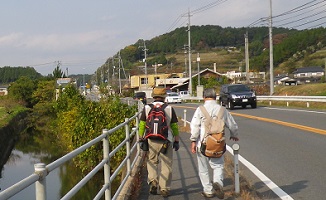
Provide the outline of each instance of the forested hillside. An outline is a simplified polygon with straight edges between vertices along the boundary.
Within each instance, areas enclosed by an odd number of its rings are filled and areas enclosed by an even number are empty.
[[[20,78],[18,77],[25,76],[33,80],[34,80],[39,78],[43,76],[34,69],[35,68],[29,67],[11,67],[5,66],[7,67],[0,67],[0,84],[9,83],[13,82],[19,79]]]
[[[238,68],[241,61],[244,65],[244,52],[245,42],[244,35],[248,32],[249,47],[250,67],[252,71],[269,71],[269,32],[268,27],[234,28],[228,27],[224,28],[219,26],[211,25],[203,26],[191,26],[191,47],[193,60],[196,60],[196,56],[197,52],[202,54],[207,53],[215,53],[217,57],[208,60],[216,62],[222,59],[226,61],[219,64],[222,66],[234,67]],[[158,62],[164,66],[170,66],[177,70],[181,68],[185,65],[185,53],[187,52],[188,36],[187,27],[182,27],[170,32],[145,41],[139,40],[135,43],[121,49],[120,54],[124,67],[131,75],[144,72],[139,71],[137,66],[145,65],[141,62],[144,58],[144,41],[147,49],[147,65],[151,66]],[[275,70],[282,63],[287,62],[290,67],[285,70],[291,71],[293,68],[302,67],[295,63],[299,60],[306,59],[311,54],[325,47],[326,43],[326,28],[321,28],[306,30],[300,30],[281,28],[273,28],[273,34],[274,66]],[[113,59],[118,57],[118,53],[107,59],[106,63],[101,66],[97,71],[97,78],[103,80],[108,73],[102,74],[117,65]],[[309,59],[307,65],[323,65],[321,61],[309,63]],[[228,47],[235,47],[236,51],[232,52],[228,51]],[[206,63],[201,58],[201,67],[206,67]]]

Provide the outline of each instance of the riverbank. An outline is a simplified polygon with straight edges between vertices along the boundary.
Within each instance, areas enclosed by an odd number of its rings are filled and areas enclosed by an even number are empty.
[[[25,110],[23,111],[15,113],[17,114],[12,113],[13,116],[12,116],[10,121],[4,126],[0,127],[0,169],[2,170],[10,155],[13,149],[18,138],[20,133],[25,129],[27,124],[26,121],[26,117],[29,111]]]

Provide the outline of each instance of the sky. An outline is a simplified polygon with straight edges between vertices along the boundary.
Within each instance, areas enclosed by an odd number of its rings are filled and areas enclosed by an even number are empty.
[[[268,26],[268,21],[263,20],[270,16],[270,0],[154,0],[69,0],[11,0],[2,2],[0,9],[0,67],[9,66],[13,67],[24,66],[34,67],[42,75],[51,74],[59,62],[62,71],[68,71],[68,75],[73,74],[93,74],[105,61],[127,46],[135,43],[140,39],[149,40],[155,37],[172,31],[177,28],[187,26],[188,20],[187,16],[188,10],[191,14],[190,25],[218,25],[224,27]],[[326,4],[325,0],[272,0],[272,7],[273,23],[292,28],[303,29],[320,25],[326,27]],[[298,12],[287,13],[296,8]],[[300,25],[296,28],[294,22]],[[306,5],[306,7],[299,6]]]

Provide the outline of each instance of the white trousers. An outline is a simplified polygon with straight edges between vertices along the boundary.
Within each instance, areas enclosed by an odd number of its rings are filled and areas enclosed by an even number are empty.
[[[197,153],[198,166],[199,176],[203,187],[203,191],[208,194],[212,194],[213,193],[213,189],[212,184],[213,183],[217,182],[219,185],[223,187],[223,183],[224,175],[223,173],[224,169],[224,154],[222,157],[218,158],[210,158],[203,156],[198,148]],[[209,166],[213,171],[213,180],[211,181],[209,174]]]

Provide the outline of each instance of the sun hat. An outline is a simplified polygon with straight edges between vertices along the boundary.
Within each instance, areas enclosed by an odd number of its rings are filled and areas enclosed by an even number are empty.
[[[152,97],[155,98],[162,97],[160,98],[165,98],[166,96],[166,88],[163,88],[157,87],[153,89],[152,93]]]

